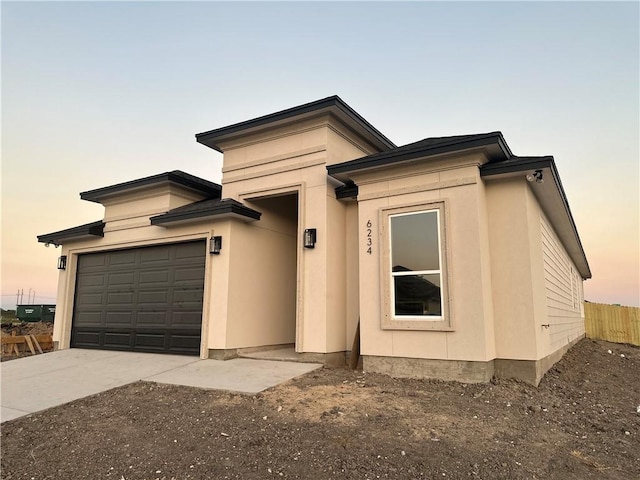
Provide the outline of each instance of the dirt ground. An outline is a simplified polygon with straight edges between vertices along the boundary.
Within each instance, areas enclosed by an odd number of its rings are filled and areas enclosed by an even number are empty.
[[[322,369],[254,396],[140,382],[1,424],[2,479],[163,479],[420,479],[639,479],[640,471],[640,348],[585,339],[577,345],[547,374],[538,388],[514,381],[499,380],[488,384],[479,384],[399,379],[344,369]]]

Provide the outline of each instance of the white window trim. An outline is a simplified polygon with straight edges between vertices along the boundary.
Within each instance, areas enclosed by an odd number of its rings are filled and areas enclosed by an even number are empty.
[[[380,226],[381,263],[382,309],[381,328],[385,330],[412,330],[453,331],[452,310],[450,303],[451,294],[449,286],[449,279],[450,259],[448,258],[447,243],[448,234],[446,225],[446,199],[435,202],[380,208]],[[440,270],[433,270],[402,272],[392,272],[391,257],[391,228],[390,223],[393,216],[424,213],[430,211],[437,211],[438,227],[438,243],[440,259]],[[393,283],[393,278],[399,276],[424,274],[440,274],[441,284],[441,296],[442,316],[423,316],[395,315],[395,295]]]

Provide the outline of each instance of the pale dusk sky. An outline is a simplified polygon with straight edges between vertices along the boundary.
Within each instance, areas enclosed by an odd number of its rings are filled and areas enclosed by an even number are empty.
[[[58,273],[55,262],[61,251],[38,244],[35,236],[102,219],[103,206],[79,200],[79,192],[176,169],[219,182],[221,178],[221,155],[195,142],[195,134],[336,94],[399,146],[428,137],[501,131],[515,155],[553,155],[593,274],[584,286],[587,301],[640,306],[639,4],[635,2],[348,2],[1,2],[2,72],[2,203],[1,290],[2,308],[14,308],[17,290],[35,291],[35,303],[55,303]]]

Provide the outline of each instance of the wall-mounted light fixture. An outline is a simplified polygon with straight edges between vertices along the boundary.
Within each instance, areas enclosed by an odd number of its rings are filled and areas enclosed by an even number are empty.
[[[304,234],[304,247],[307,248],[314,248],[316,243],[316,236],[317,236],[315,228],[311,228],[309,229],[305,229]]]
[[[220,254],[221,249],[222,245],[222,236],[214,236],[210,238],[210,254]]]
[[[535,181],[537,183],[543,183],[543,171],[541,170],[535,170],[534,172],[530,173],[529,172],[526,176],[527,181],[531,182]]]
[[[60,270],[64,270],[66,269],[67,261],[67,256],[65,255],[61,255],[58,260],[58,264],[57,268]]]

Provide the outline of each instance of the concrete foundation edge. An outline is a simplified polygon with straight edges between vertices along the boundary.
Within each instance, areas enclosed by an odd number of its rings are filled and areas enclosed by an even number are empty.
[[[537,386],[540,382],[547,371],[552,368],[554,364],[560,360],[568,350],[585,337],[583,334],[559,349],[547,356],[536,361],[530,360],[495,359],[495,373],[497,378],[514,378]]]
[[[429,378],[450,381],[457,381],[467,383],[480,383],[490,381],[494,374],[494,368],[493,361],[486,362],[470,361],[424,359],[400,357],[388,357],[365,355],[363,359],[363,370],[367,372],[380,373],[399,378]]]
[[[367,355],[363,356],[363,368],[364,372],[380,373],[399,378],[428,378],[449,381],[457,381],[465,383],[482,383],[490,381],[494,377],[516,379],[537,386],[545,374],[554,364],[560,360],[569,349],[586,336],[583,334],[556,351],[539,360],[527,360],[497,359],[484,362],[478,361],[442,360],[396,357],[387,357]]]
[[[295,360],[288,359],[286,360],[295,361],[302,363],[318,363],[328,367],[343,367],[346,363],[346,356],[345,352],[318,353],[312,352],[297,353]],[[273,350],[284,347],[282,345],[246,349],[245,348],[237,349],[208,349],[208,358],[216,360],[228,360],[238,358],[241,353],[248,353],[252,351],[258,351]]]

